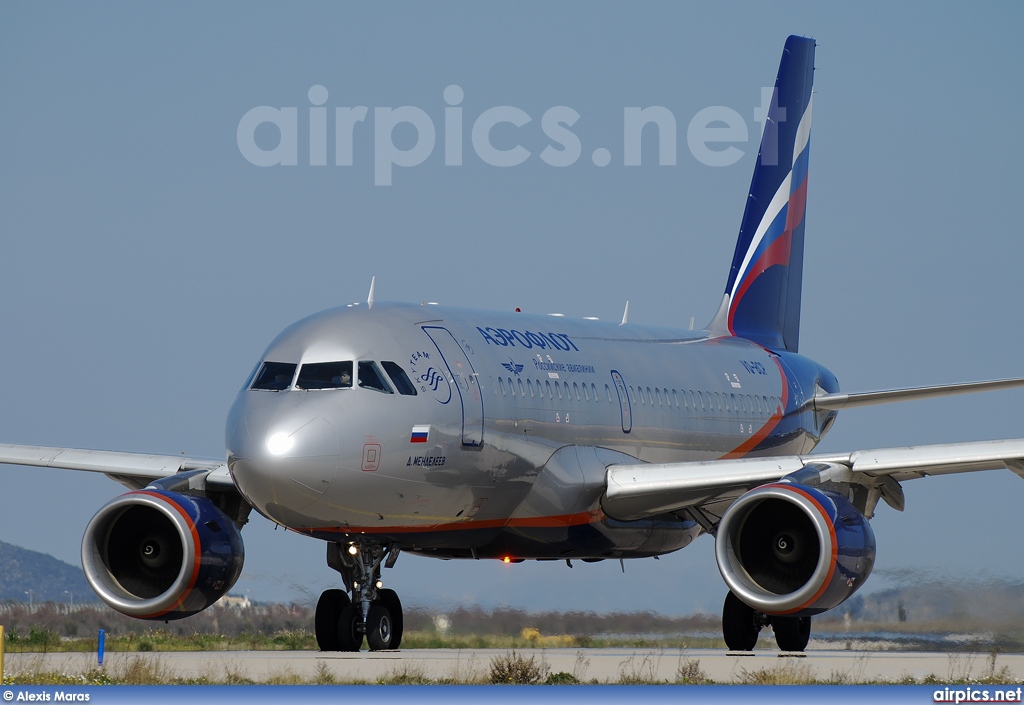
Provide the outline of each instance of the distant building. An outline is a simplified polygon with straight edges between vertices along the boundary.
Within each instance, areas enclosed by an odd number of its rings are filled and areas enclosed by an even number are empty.
[[[233,608],[238,610],[242,610],[250,608],[253,605],[247,596],[238,596],[226,595],[216,602],[217,605],[227,608]]]

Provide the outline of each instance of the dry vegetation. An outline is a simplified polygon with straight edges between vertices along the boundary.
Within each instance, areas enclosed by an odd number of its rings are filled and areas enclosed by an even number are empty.
[[[529,613],[513,609],[460,608],[443,613],[421,609],[407,610],[403,648],[497,649],[504,652],[486,664],[463,663],[443,678],[429,677],[415,666],[404,666],[377,679],[380,684],[581,684],[598,682],[588,676],[589,660],[581,649],[572,669],[554,672],[538,648],[626,647],[649,650],[624,659],[613,682],[623,684],[673,683],[682,684],[712,684],[699,659],[688,656],[688,649],[721,648],[719,617],[706,614],[674,619],[648,613]],[[255,682],[229,661],[219,674],[185,679],[167,671],[156,652],[203,650],[317,650],[310,628],[314,610],[304,605],[257,605],[244,609],[217,606],[188,619],[167,623],[150,623],[127,618],[104,606],[46,603],[32,607],[21,603],[0,603],[0,622],[5,628],[5,648],[8,653],[95,652],[97,630],[106,630],[108,652],[125,656],[100,669],[73,675],[46,671],[42,660],[4,678],[4,684],[83,685],[120,684],[246,684]],[[830,635],[851,641],[873,632],[900,633],[907,638],[899,646],[918,643],[935,651],[935,644],[922,639],[930,630],[957,629],[960,638],[966,633],[972,638],[950,643],[949,673],[901,683],[1006,683],[1015,676],[997,663],[999,653],[1024,651],[1024,620],[1007,619],[997,624],[963,613],[959,622],[937,614],[932,621],[887,619],[875,613],[872,620],[844,621],[841,615],[816,621],[816,638]],[[826,677],[813,673],[805,661],[790,660],[769,668],[738,670],[734,682],[749,684],[853,684],[871,682],[856,664],[849,672],[833,672]],[[330,684],[340,682],[324,662],[318,661],[317,671],[300,676],[287,672],[262,675],[259,682],[273,684]],[[663,667],[675,663],[675,677],[666,680]],[[987,659],[981,678],[970,667]]]
[[[217,606],[189,618],[168,623],[134,620],[101,605],[79,605],[73,610],[62,604],[48,602],[31,608],[23,603],[0,604],[0,622],[5,628],[5,647],[11,652],[95,651],[97,630],[105,629],[108,650],[124,652],[216,650],[316,650],[316,642],[311,630],[314,610],[304,605],[257,605],[244,609]],[[459,608],[440,615],[435,611],[412,609],[406,610],[404,648],[485,648],[516,649],[554,647],[595,647],[610,646],[700,648],[720,647],[718,618],[705,615],[671,618],[648,613],[533,613],[512,609]]]
[[[166,623],[134,620],[101,605],[68,605],[49,602],[30,607],[22,602],[0,603],[0,622],[5,628],[5,648],[10,652],[95,651],[97,630],[105,629],[108,650],[122,652],[223,650],[316,650],[316,641],[312,632],[313,608],[297,604],[254,605],[244,609],[216,606],[190,618]],[[403,648],[503,649],[623,647],[673,649],[723,648],[718,616],[667,617],[651,613],[528,612],[509,608],[490,610],[464,607],[444,612],[414,608],[406,611]],[[1017,653],[1024,651],[1024,616],[1009,615],[998,621],[962,612],[957,620],[944,614],[899,622],[895,603],[890,618],[876,612],[867,619],[847,620],[841,611],[815,620],[814,638],[832,641],[837,649],[898,648],[908,650]],[[874,647],[865,647],[865,639],[874,639]]]
[[[134,654],[110,666],[75,675],[46,671],[39,664],[3,678],[3,685],[85,686],[102,685],[364,685],[469,685],[492,684],[519,685],[573,685],[600,684],[599,680],[586,678],[589,661],[581,651],[571,672],[553,672],[543,655],[525,655],[513,650],[492,658],[486,668],[478,668],[472,661],[461,665],[445,677],[431,679],[417,666],[403,665],[374,680],[339,680],[324,661],[319,661],[312,676],[302,677],[287,671],[268,674],[260,680],[253,680],[229,663],[220,674],[191,678],[180,678],[162,664],[158,654]],[[817,677],[806,661],[791,658],[772,667],[753,669],[740,669],[731,683],[745,685],[1002,685],[1021,682],[1005,667],[998,667],[994,654],[980,676],[969,677],[974,655],[950,655],[948,672],[942,676],[931,675],[918,679],[905,676],[893,682],[867,679],[856,665],[848,672],[834,672],[825,677]],[[667,652],[656,654],[636,654],[622,662],[616,679],[604,683],[627,685],[715,685],[702,668],[699,659],[688,657],[685,651]],[[677,658],[677,665],[674,680],[658,679],[655,660]]]

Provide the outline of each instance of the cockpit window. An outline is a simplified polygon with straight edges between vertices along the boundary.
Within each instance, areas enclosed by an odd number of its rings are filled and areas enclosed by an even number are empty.
[[[401,395],[411,395],[413,396],[417,394],[416,390],[403,368],[396,363],[391,361],[382,361],[381,364],[388,375]]]
[[[352,361],[347,361],[303,364],[299,374],[296,386],[300,389],[309,390],[352,388]]]
[[[258,373],[262,368],[264,362],[261,361],[256,363],[256,364],[247,377],[245,381],[241,387],[239,391],[246,390],[250,388]]]
[[[279,391],[287,389],[291,384],[297,365],[292,363],[285,363],[265,361],[250,389],[256,390]]]
[[[358,364],[358,383],[359,387],[391,394],[393,392],[383,378],[376,364],[370,361],[360,361]]]

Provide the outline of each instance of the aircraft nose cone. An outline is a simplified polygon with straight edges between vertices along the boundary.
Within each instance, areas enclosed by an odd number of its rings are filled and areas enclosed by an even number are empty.
[[[299,527],[303,522],[294,515],[316,502],[327,490],[336,472],[339,452],[337,435],[331,423],[313,409],[305,409],[287,392],[243,392],[230,413],[226,436],[229,468],[236,485],[245,498],[261,512],[290,527]]]

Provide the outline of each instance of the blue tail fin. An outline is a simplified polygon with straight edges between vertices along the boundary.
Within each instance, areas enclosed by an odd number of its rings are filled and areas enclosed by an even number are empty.
[[[786,42],[752,180],[723,303],[711,326],[712,331],[747,338],[771,349],[798,351],[804,235],[804,217],[806,200],[813,73],[815,43],[813,39],[791,36]]]

